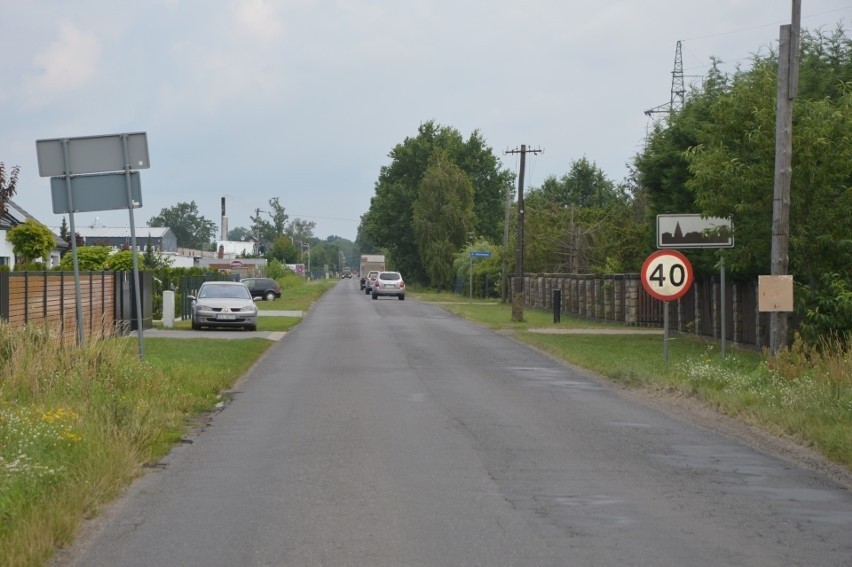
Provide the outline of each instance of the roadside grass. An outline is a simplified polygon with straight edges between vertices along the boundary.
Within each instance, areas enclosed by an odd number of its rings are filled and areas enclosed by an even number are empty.
[[[58,547],[73,540],[78,524],[115,496],[150,463],[158,461],[182,436],[194,415],[212,410],[221,399],[220,393],[230,387],[272,343],[261,338],[238,341],[184,340],[178,347],[168,339],[147,339],[145,363],[138,360],[134,339],[126,338],[90,342],[81,348],[63,343],[54,331],[46,327],[11,328],[0,323],[0,353],[4,362],[0,375],[0,564],[9,566],[42,565]]]
[[[675,334],[669,342],[669,364],[664,363],[662,336],[628,334],[633,328],[562,316],[559,324],[553,323],[552,312],[526,308],[522,323],[511,322],[511,306],[493,302],[475,301],[470,305],[465,297],[422,292],[414,295],[420,300],[434,302],[446,310],[495,330],[513,333],[517,339],[568,362],[593,371],[627,386],[695,398],[720,412],[778,435],[786,435],[852,470],[852,343],[826,341],[817,346],[809,346],[796,339],[792,347],[773,359],[766,353],[729,347],[726,358],[721,357],[719,345],[687,334]],[[588,334],[536,333],[531,329],[582,329],[588,329]],[[625,334],[593,334],[595,328],[612,331],[613,327],[625,330]]]
[[[519,331],[531,328],[554,327],[569,329],[569,328],[623,328],[623,325],[609,322],[599,322],[561,316],[559,324],[554,324],[552,311],[536,309],[525,309],[523,321],[517,322],[511,321],[511,305],[500,303],[499,299],[475,299],[471,302],[468,297],[450,293],[443,293],[423,291],[418,291],[409,294],[413,299],[440,304],[442,308],[465,318],[474,320],[490,328],[497,330],[508,330]]]
[[[83,347],[65,343],[53,329],[45,326],[12,327],[0,321],[0,523],[0,565],[13,567],[44,565],[57,548],[72,542],[81,520],[94,516],[147,466],[160,460],[182,437],[196,419],[227,400],[223,395],[273,343],[260,337],[241,340],[145,338],[145,361],[139,361],[136,339],[129,337],[87,342]],[[306,311],[336,280],[295,284],[280,301],[258,303],[271,309]],[[287,331],[302,319],[295,317],[264,316],[258,319],[259,330]],[[178,321],[178,328],[190,328],[189,322]]]
[[[283,310],[308,311],[310,307],[323,293],[337,284],[339,280],[335,279],[322,279],[309,281],[298,280],[298,283],[288,286],[282,289],[282,297],[271,302],[263,301],[257,301],[258,309],[262,311],[273,310]]]

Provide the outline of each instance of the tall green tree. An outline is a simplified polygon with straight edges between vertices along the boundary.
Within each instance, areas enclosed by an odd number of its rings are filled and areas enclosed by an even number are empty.
[[[60,228],[60,232],[59,235],[62,240],[69,244],[70,244],[70,232],[67,220],[65,216],[63,216]]]
[[[553,176],[546,179],[540,188],[532,188],[525,200],[525,267],[527,271],[581,273],[639,270],[645,247],[642,243],[645,229],[644,201],[634,199],[635,188],[629,192],[626,184],[615,184],[595,164],[584,157],[571,163],[569,172],[559,178]]]
[[[307,221],[296,217],[287,227],[286,231],[291,237],[304,242],[308,242],[309,240],[314,239],[314,230],[317,224],[313,221]]]
[[[247,239],[250,239],[252,235],[250,230],[248,228],[240,226],[233,229],[229,230],[227,236],[228,240],[235,241],[243,241]]]
[[[645,151],[636,161],[641,180],[648,191],[653,212],[695,212],[710,216],[733,217],[737,246],[725,252],[726,262],[734,277],[751,277],[769,272],[772,241],[777,53],[755,57],[750,68],[738,70],[730,79],[709,81],[688,98],[681,112],[655,131]],[[852,290],[852,224],[848,212],[852,207],[852,173],[848,165],[852,159],[852,95],[848,81],[852,78],[852,44],[840,28],[831,34],[805,32],[801,46],[800,87],[794,110],[789,249],[790,271],[804,292],[796,294],[796,307],[805,322],[820,321],[820,327],[828,332],[852,333],[852,313],[840,312],[826,318],[825,305],[839,305],[835,298],[847,296],[837,290]]]
[[[454,280],[453,254],[467,243],[469,233],[474,229],[474,189],[470,180],[460,167],[451,161],[446,150],[437,149],[431,158],[427,169],[419,185],[417,198],[412,206],[414,235],[418,251],[431,285],[439,289],[450,289]]]
[[[541,186],[542,197],[565,209],[572,206],[581,208],[602,207],[617,203],[626,201],[627,197],[623,190],[610,180],[596,164],[584,157],[572,162],[568,173],[558,179],[554,176],[548,177]]]
[[[297,263],[299,258],[300,250],[290,237],[282,234],[275,239],[267,249],[266,257],[271,261],[274,260],[285,264],[290,263]]]
[[[286,210],[281,204],[278,197],[273,197],[269,199],[268,204],[271,210],[255,209],[255,215],[250,217],[252,222],[251,231],[251,236],[255,237],[261,245],[261,249],[268,249],[277,238],[286,233],[286,226],[289,215],[287,215]]]
[[[274,231],[274,235],[277,236],[284,233],[289,216],[286,212],[285,207],[281,205],[278,197],[271,197],[268,203],[271,209],[270,214],[272,222],[272,227]]]
[[[163,208],[159,214],[151,218],[147,223],[152,227],[169,227],[175,235],[178,246],[193,249],[206,250],[210,248],[215,232],[216,224],[212,221],[199,214],[197,205],[194,200],[189,203],[183,202],[168,208]]]
[[[381,169],[369,210],[362,218],[357,241],[363,253],[383,249],[393,264],[410,281],[428,281],[414,236],[412,205],[418,197],[418,190],[432,156],[438,148],[446,151],[447,155],[469,178],[474,189],[474,209],[477,234],[498,240],[502,238],[503,211],[505,193],[511,186],[513,173],[499,169],[500,165],[477,130],[466,141],[457,130],[429,121],[421,124],[416,137],[409,137],[392,149],[389,155],[391,163]]]
[[[20,171],[20,166],[14,166],[8,174],[6,168],[5,163],[0,162],[0,213],[5,213],[6,211],[8,201],[16,194],[16,188]]]

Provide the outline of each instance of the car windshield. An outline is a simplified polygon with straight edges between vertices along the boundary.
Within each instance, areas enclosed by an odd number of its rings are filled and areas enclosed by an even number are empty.
[[[401,279],[401,275],[399,273],[393,272],[386,272],[379,275],[380,279],[385,280],[396,280]]]
[[[199,298],[220,298],[243,299],[251,299],[251,296],[247,288],[243,285],[217,285],[203,285],[199,291]]]

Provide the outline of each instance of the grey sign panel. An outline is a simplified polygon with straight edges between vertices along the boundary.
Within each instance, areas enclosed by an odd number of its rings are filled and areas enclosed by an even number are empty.
[[[71,177],[71,200],[73,204],[73,210],[68,200],[68,194],[65,177],[51,177],[51,188],[53,207],[53,212],[58,214],[123,209],[130,208],[127,198],[127,191],[125,173],[112,173],[108,174]],[[142,206],[140,176],[138,172],[131,172],[131,193],[133,201],[133,208],[138,208]]]
[[[120,171],[125,169],[123,137],[127,137],[129,165],[134,170],[150,168],[146,132],[117,134],[83,137],[36,140],[39,173],[40,177],[51,177]],[[66,167],[63,145],[63,140],[67,140],[69,165]]]
[[[716,217],[703,217],[698,214],[662,214],[657,216],[657,247],[661,249],[694,248],[729,248],[734,247],[733,225],[731,219]]]

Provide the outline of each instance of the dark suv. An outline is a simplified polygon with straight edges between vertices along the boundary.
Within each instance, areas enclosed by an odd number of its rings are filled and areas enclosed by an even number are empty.
[[[249,289],[253,298],[261,298],[268,301],[272,301],[281,297],[281,291],[280,287],[276,281],[270,278],[247,278],[240,281]]]

